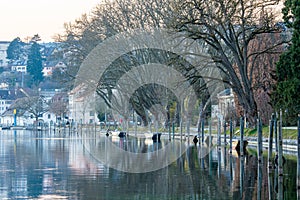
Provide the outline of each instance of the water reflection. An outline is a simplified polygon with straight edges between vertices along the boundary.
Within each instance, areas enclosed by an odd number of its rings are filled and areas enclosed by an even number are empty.
[[[0,133],[0,199],[114,199],[293,199],[297,199],[296,184],[296,161],[294,157],[289,156],[284,167],[284,175],[279,178],[275,169],[267,169],[267,158],[259,165],[254,154],[250,152],[240,159],[234,152],[231,156],[226,148],[214,149],[209,153],[207,145],[192,146],[188,146],[171,141],[162,139],[162,143],[152,143],[144,138],[129,138],[121,140],[117,138],[111,144],[112,138],[91,134],[83,141],[81,135],[38,133],[19,131],[15,133],[8,131]],[[172,154],[165,154],[161,157],[155,157],[156,153],[169,145],[172,151],[177,151],[183,154],[170,165],[161,169],[146,173],[127,173],[115,170],[104,165],[90,152],[106,155],[105,159],[110,160],[112,154],[108,146],[112,144],[119,148],[133,153],[138,152],[149,154],[148,162],[135,164],[148,166],[153,162],[166,162]],[[119,158],[119,165],[126,165],[127,159]]]

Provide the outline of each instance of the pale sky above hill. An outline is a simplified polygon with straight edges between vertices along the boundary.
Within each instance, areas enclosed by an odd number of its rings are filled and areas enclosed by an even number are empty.
[[[80,17],[83,13],[87,13],[91,11],[101,0],[1,0],[0,5],[0,41],[12,41],[14,38],[19,37],[23,40],[29,36],[31,37],[36,34],[39,34],[44,42],[53,41],[52,37],[58,33],[63,33],[64,30],[63,25],[66,22],[71,22]]]
[[[26,37],[31,37],[36,34],[39,34],[44,42],[48,42],[53,41],[53,37],[55,34],[64,32],[63,24],[66,22],[72,22],[83,14],[91,11],[102,0],[0,0],[0,41],[12,41],[15,37],[20,37],[24,42]],[[281,6],[277,6],[277,8],[281,8]]]

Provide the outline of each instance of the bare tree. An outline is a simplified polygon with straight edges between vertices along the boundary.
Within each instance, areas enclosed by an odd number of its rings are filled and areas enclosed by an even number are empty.
[[[13,109],[17,109],[19,113],[20,112],[23,113],[27,112],[32,115],[35,119],[35,122],[38,123],[39,117],[40,117],[49,110],[48,104],[42,96],[28,96],[26,97],[20,98],[15,101],[11,108]]]
[[[58,94],[57,94],[53,97],[52,98],[49,105],[49,111],[52,113],[56,115],[56,117],[64,117],[68,110],[68,103],[66,93],[60,93]]]
[[[256,66],[253,61],[259,54],[271,52],[284,42],[280,40],[272,44],[267,45],[263,48],[256,49],[256,51],[248,51],[251,46],[251,42],[261,35],[268,33],[277,33],[281,31],[276,24],[277,15],[274,9],[278,4],[279,0],[235,0],[231,1],[215,0],[187,0],[185,1],[175,1],[173,4],[173,19],[171,26],[178,31],[184,33],[187,38],[191,38],[197,40],[205,41],[208,51],[211,55],[213,60],[217,63],[219,68],[224,74],[224,81],[228,86],[232,88],[250,122],[254,125],[257,114],[257,104],[255,100],[253,86],[253,72]]]
[[[139,28],[150,31],[154,28],[172,28],[181,33],[188,39],[193,39],[202,45],[206,52],[208,52],[222,73],[222,81],[232,88],[242,108],[242,114],[246,113],[251,123],[254,124],[257,113],[257,105],[254,88],[259,83],[254,81],[259,55],[276,52],[283,41],[277,40],[273,44],[262,45],[258,48],[251,48],[253,41],[258,40],[260,35],[278,33],[282,30],[275,24],[278,14],[273,11],[279,0],[235,0],[231,1],[215,0],[191,0],[181,1],[159,0],[139,0],[135,1],[117,0],[115,1],[105,1],[97,6],[90,15],[84,15],[73,23],[65,24],[65,35],[59,35],[58,39],[65,42],[66,58],[73,71],[72,73],[74,77],[81,63],[94,47],[106,39],[121,32]],[[147,51],[130,53],[113,62],[105,76],[105,80],[100,80],[97,88],[97,92],[109,106],[113,96],[113,90],[117,88],[115,82],[127,71],[138,65],[155,62],[171,65],[185,76],[187,81],[193,84],[203,103],[204,110],[209,106],[207,94],[199,92],[206,85],[198,81],[203,77],[189,69],[190,65],[185,63],[176,55],[151,49],[147,49]],[[145,90],[140,90],[135,98],[131,99],[132,108],[146,121],[145,107],[147,103],[143,97],[150,97],[153,91],[150,87]]]

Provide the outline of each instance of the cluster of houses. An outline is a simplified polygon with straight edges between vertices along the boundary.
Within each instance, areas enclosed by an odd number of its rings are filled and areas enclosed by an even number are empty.
[[[76,92],[78,89],[76,88],[68,93],[63,91],[59,89],[49,90],[40,90],[40,96],[43,100],[45,109],[38,117],[38,122],[34,115],[30,111],[26,111],[15,109],[14,104],[19,100],[27,97],[26,92],[21,88],[19,88],[14,91],[4,89],[0,90],[0,123],[1,127],[11,127],[15,126],[28,128],[38,126],[63,125],[70,123],[93,124],[98,121],[97,118],[97,114],[95,111],[95,100],[94,95],[83,97],[77,97]],[[63,109],[58,115],[55,109]],[[58,107],[50,108],[54,105],[59,105]]]
[[[2,77],[7,77],[11,74],[21,74],[21,80],[15,80],[14,86],[10,85],[5,78],[0,78],[0,124],[1,128],[14,126],[29,127],[36,125],[36,124],[41,125],[61,124],[74,122],[86,124],[97,122],[97,119],[94,107],[89,105],[95,105],[94,94],[89,97],[81,97],[77,95],[80,91],[80,88],[76,88],[68,92],[58,87],[49,87],[46,83],[38,89],[38,94],[43,100],[45,109],[38,117],[38,122],[33,112],[15,109],[15,105],[23,98],[28,98],[32,97],[30,89],[23,86],[23,77],[27,72],[26,60],[20,60],[13,63],[8,61],[6,51],[10,43],[11,42],[0,41],[0,65]],[[63,72],[66,68],[65,63],[59,60],[49,60],[45,59],[42,72],[44,77],[51,77],[54,70],[59,69]],[[47,43],[42,45],[43,47],[43,56],[47,58],[48,56],[53,55],[59,46],[55,43]],[[55,105],[59,105],[56,108]]]

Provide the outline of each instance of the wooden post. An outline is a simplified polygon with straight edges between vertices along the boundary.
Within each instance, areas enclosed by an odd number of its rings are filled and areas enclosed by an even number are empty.
[[[204,133],[205,121],[206,120],[202,119],[201,124],[201,133],[202,135],[201,137],[202,141],[202,145],[204,142]]]
[[[213,164],[212,151],[210,151],[209,154],[209,175],[212,176],[213,171],[215,174],[215,168],[213,168]]]
[[[182,119],[180,119],[180,141],[182,141],[183,127]]]
[[[271,168],[272,168],[272,155],[273,139],[273,130],[274,118],[274,114],[272,114],[271,119],[269,122],[270,127],[269,128],[269,139],[268,154],[268,167]]]
[[[282,144],[283,144],[282,139],[282,110],[280,110],[280,116],[278,130],[278,176],[282,176],[283,174],[283,161]]]
[[[243,199],[244,189],[244,159],[246,159],[242,156],[239,158],[240,162],[240,199]],[[244,125],[245,124],[241,125],[244,126]]]
[[[212,119],[210,119],[209,124],[209,147],[211,147],[212,141],[212,135],[211,137],[212,133]],[[211,154],[211,153],[210,152],[210,154]]]
[[[175,124],[176,123],[172,122],[172,135],[174,141],[175,135]]]
[[[298,150],[297,157],[297,188],[300,192],[300,114],[298,114],[298,134],[297,149]],[[300,197],[300,196],[298,196],[298,200]]]
[[[221,151],[218,151],[217,153],[218,165],[218,169],[217,173],[218,175],[218,179],[222,178],[221,177],[222,172],[221,174],[222,171],[221,160],[222,155],[221,157]]]
[[[274,120],[274,131],[275,145],[275,150],[277,156],[278,154],[278,119],[277,121],[278,117],[278,113],[276,112]]]
[[[223,157],[224,169],[227,170],[227,149],[225,145],[224,148],[224,153]]]
[[[278,179],[278,198],[276,199],[281,200],[285,199],[283,197],[284,190],[283,187],[284,182],[283,184],[283,176],[279,174]]]
[[[186,138],[188,141],[189,144],[190,134],[190,119],[191,118],[187,117],[186,132],[187,130],[187,138]]]
[[[262,163],[258,163],[258,171],[257,186],[257,200],[261,200],[262,198],[261,199],[262,195],[262,178],[263,180],[262,173]]]
[[[263,154],[262,149],[263,145],[262,144],[262,125],[261,121],[260,116],[258,116],[257,123],[257,135],[258,133],[257,142],[258,144],[257,145],[258,161],[260,164],[262,161],[262,152]]]
[[[229,171],[230,169],[230,186],[232,184],[233,178],[233,159],[231,153],[229,156],[230,161],[229,159],[230,164],[229,169],[230,167]]]
[[[171,126],[169,121],[168,124],[168,129],[169,137],[169,141],[171,141]],[[158,130],[157,131],[158,133]]]
[[[273,200],[274,198],[273,191],[274,191],[272,178],[273,176],[273,169],[270,169],[269,167],[268,172],[268,192],[269,200]]]
[[[240,119],[240,156],[244,156],[244,119],[242,116]]]
[[[135,115],[133,110],[133,114],[134,126],[135,137],[137,137],[137,123],[138,125],[137,118],[137,114]]]
[[[232,154],[232,140],[233,132],[233,128],[232,119],[230,119],[230,154]]]
[[[217,144],[220,150],[221,142],[221,122],[219,117],[218,119],[218,124],[217,131],[218,137],[217,135],[218,139],[217,140]]]
[[[226,141],[226,121],[224,119],[224,144],[225,146],[227,142]]]

